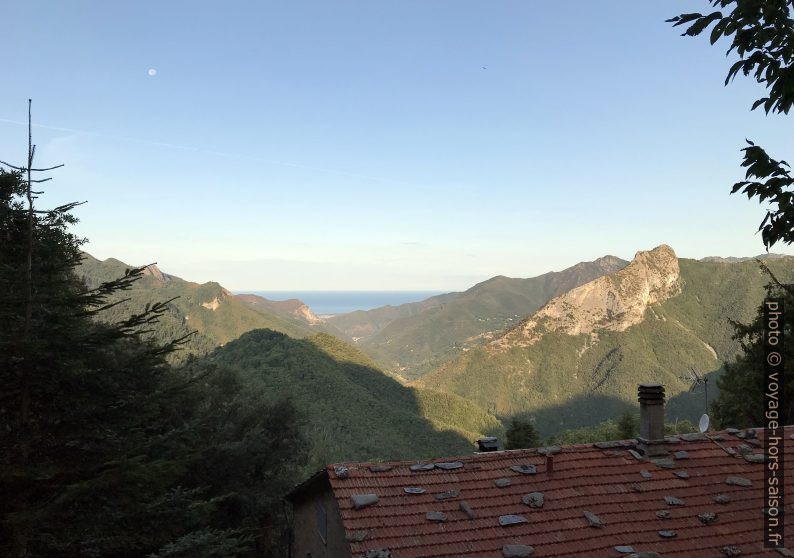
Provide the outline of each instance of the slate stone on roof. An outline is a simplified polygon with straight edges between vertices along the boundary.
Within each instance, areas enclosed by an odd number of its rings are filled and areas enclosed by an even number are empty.
[[[728,476],[725,481],[726,484],[744,487],[752,487],[752,481],[744,477],[734,476]]]
[[[742,554],[741,548],[736,546],[724,546],[721,550],[722,554],[729,557],[733,557],[738,556]]]
[[[548,456],[556,454],[560,452],[561,448],[558,446],[550,446],[548,447],[544,447],[537,450],[539,454],[544,455],[548,455]]]
[[[765,463],[767,460],[766,455],[762,454],[749,454],[744,456],[744,458],[747,462],[754,463]]]
[[[365,540],[369,534],[369,530],[358,530],[350,532],[346,536],[346,540],[349,542],[361,542]]]
[[[595,514],[589,511],[584,511],[583,514],[588,523],[590,527],[597,528],[603,528],[604,524],[599,517]]]
[[[393,558],[473,558],[502,556],[506,545],[532,545],[535,556],[554,558],[613,556],[663,556],[667,558],[718,558],[721,548],[737,544],[749,557],[779,555],[749,542],[760,541],[765,516],[761,513],[765,504],[763,491],[724,483],[727,477],[746,478],[752,487],[763,486],[765,466],[732,457],[711,440],[719,434],[709,432],[709,439],[690,441],[665,439],[669,462],[676,451],[687,451],[690,460],[675,460],[669,473],[645,459],[639,461],[623,446],[603,450],[590,444],[564,445],[554,457],[555,476],[522,474],[508,468],[542,462],[537,450],[517,450],[428,459],[426,463],[403,461],[348,464],[349,478],[339,479],[330,465],[319,478],[333,491],[345,533],[369,531],[364,541],[347,543],[354,558],[374,549],[387,549]],[[374,493],[380,499],[376,505],[355,509],[350,496]],[[782,519],[788,532],[794,532],[794,503],[787,501]],[[592,529],[583,514],[585,509],[598,515],[605,527]],[[534,492],[543,493],[544,505],[535,509],[527,497]],[[794,487],[794,466],[782,469],[787,484]],[[446,523],[427,520],[428,510],[445,514]],[[434,495],[459,490],[459,498],[437,501]],[[463,467],[451,470],[438,469],[436,463],[462,462]],[[794,464],[794,443],[782,445],[785,456]],[[682,482],[674,476],[685,462],[690,478]],[[499,519],[508,516],[521,516],[520,522],[500,526]],[[434,464],[428,472],[410,470],[411,465]],[[634,554],[616,552],[615,546],[633,546]],[[373,472],[369,465],[392,466],[390,471]],[[663,500],[666,495],[686,504],[678,507]],[[678,535],[671,539],[661,537],[658,531],[674,531]],[[426,490],[418,495],[406,494],[406,487]],[[506,478],[512,482],[500,489],[494,481]],[[317,480],[308,487],[315,492],[323,486]],[[794,428],[786,427],[783,435],[788,438]],[[756,432],[762,443],[765,431]],[[741,442],[753,447],[746,437]],[[762,453],[755,448],[750,455]],[[645,469],[651,477],[640,474]]]
[[[440,493],[434,495],[435,499],[440,501],[457,498],[460,494],[459,490],[455,489]]]
[[[522,499],[523,503],[532,508],[542,508],[544,504],[544,494],[541,492],[533,492],[523,496]]]
[[[334,473],[338,479],[345,479],[349,477],[349,471],[347,467],[342,465],[336,465],[338,466],[334,466]]]
[[[463,463],[459,461],[453,462],[447,462],[435,463],[435,467],[444,470],[452,470],[459,469],[464,467]]]
[[[717,520],[717,514],[713,512],[705,512],[698,515],[699,520],[704,524],[709,525]]]
[[[500,488],[504,488],[511,485],[512,484],[512,480],[508,478],[498,478],[493,481],[495,486],[499,487]]]
[[[526,545],[509,544],[502,547],[502,555],[506,558],[525,558],[534,555],[534,547]]]
[[[514,465],[510,467],[511,470],[518,473],[526,475],[532,475],[536,474],[536,466],[533,464],[526,464],[522,465]]]
[[[361,509],[375,504],[380,500],[376,494],[354,494],[350,497],[353,507],[356,509]]]
[[[471,507],[466,501],[460,501],[459,505],[459,509],[470,519],[474,519],[478,516]]]
[[[524,523],[528,523],[528,520],[523,516],[515,514],[507,514],[499,517],[499,525],[504,526],[502,527],[516,525]]]
[[[658,457],[651,460],[657,467],[670,469],[675,468],[676,465],[673,459],[668,457]]]
[[[437,511],[428,511],[426,515],[427,520],[437,522],[447,522],[447,516],[443,512]]]
[[[694,442],[708,440],[704,433],[696,432],[694,433],[688,433],[680,435],[681,440],[688,442]]]

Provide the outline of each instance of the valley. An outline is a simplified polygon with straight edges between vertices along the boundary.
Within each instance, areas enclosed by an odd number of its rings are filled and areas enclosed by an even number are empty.
[[[649,251],[640,251],[630,263],[610,255],[526,280],[497,276],[462,292],[443,294],[422,301],[320,318],[300,300],[274,301],[248,294],[234,295],[217,283],[195,284],[150,268],[105,320],[148,302],[176,297],[152,334],[162,339],[196,331],[176,360],[200,356],[200,362],[232,366],[274,398],[291,397],[308,416],[316,462],[353,458],[422,457],[422,448],[437,446],[447,453],[465,452],[475,438],[501,432],[512,417],[528,417],[544,437],[570,429],[589,427],[634,410],[637,382],[663,382],[669,393],[668,420],[695,420],[706,408],[701,391],[690,392],[692,370],[711,379],[711,398],[717,396],[716,381],[724,362],[732,360],[740,348],[730,322],[751,320],[768,279],[753,258],[678,259],[672,248],[663,245]],[[128,266],[116,260],[99,261],[87,255],[81,270],[90,285],[122,273]],[[765,262],[782,281],[794,280],[794,257],[770,257]]]

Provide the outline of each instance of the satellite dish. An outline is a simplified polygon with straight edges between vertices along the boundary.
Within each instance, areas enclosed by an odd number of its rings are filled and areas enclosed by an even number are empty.
[[[701,433],[705,433],[708,429],[710,420],[708,414],[703,414],[700,419],[699,422],[699,430]]]

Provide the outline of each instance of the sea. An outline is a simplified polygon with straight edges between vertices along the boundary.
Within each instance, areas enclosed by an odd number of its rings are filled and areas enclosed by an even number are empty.
[[[421,301],[433,296],[444,293],[446,291],[245,291],[246,293],[255,294],[271,300],[284,300],[296,298],[308,305],[316,315],[327,316],[351,312],[358,310],[367,310],[387,305],[395,306],[406,303]]]

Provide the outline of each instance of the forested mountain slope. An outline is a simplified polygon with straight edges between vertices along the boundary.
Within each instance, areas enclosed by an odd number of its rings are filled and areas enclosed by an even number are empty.
[[[294,337],[301,337],[315,333],[308,324],[302,324],[262,310],[258,311],[251,308],[217,283],[211,282],[199,285],[161,272],[155,265],[145,270],[145,275],[128,290],[114,295],[111,300],[129,300],[101,313],[100,318],[105,321],[112,322],[122,319],[152,303],[165,301],[176,297],[157,323],[152,326],[154,336],[160,340],[171,340],[182,336],[191,331],[196,331],[177,355],[183,357],[188,354],[206,354],[216,347],[237,338],[244,332],[259,328],[269,328]],[[101,261],[85,253],[84,258],[78,270],[88,285],[92,287],[123,275],[132,266],[111,258]]]
[[[289,398],[308,422],[307,433],[314,447],[312,464],[317,466],[336,461],[411,458],[467,453],[474,450],[473,440],[485,434],[502,430],[499,421],[473,404],[453,394],[440,393],[432,390],[408,388],[383,374],[365,355],[347,343],[330,335],[322,334],[303,339],[294,339],[272,330],[254,330],[217,349],[205,359],[207,365],[213,364],[233,369],[254,387],[276,399]]]
[[[706,262],[676,258],[671,248],[664,246],[648,252],[639,252],[633,262],[622,270],[589,283],[558,297],[486,346],[475,348],[436,369],[416,384],[464,396],[501,417],[527,412],[534,415],[541,432],[548,435],[562,429],[592,424],[636,407],[636,383],[653,381],[665,384],[669,400],[668,419],[695,418],[704,411],[703,391],[689,395],[691,368],[702,374],[710,373],[710,398],[716,395],[714,375],[726,360],[733,359],[740,347],[732,338],[733,330],[729,320],[749,321],[763,298],[763,286],[770,281],[753,260],[735,263]],[[770,259],[766,263],[782,282],[794,282],[794,257]]]
[[[605,274],[620,270],[627,262],[613,256],[606,256],[591,262],[582,262],[559,272],[551,272],[534,278],[520,279],[498,276],[478,284],[462,293],[428,299],[426,308],[421,312],[393,320],[373,334],[358,341],[361,348],[376,360],[382,368],[393,371],[409,379],[417,378],[469,348],[481,345],[503,330],[514,325],[554,297]],[[345,316],[341,316],[331,321],[338,324]]]

